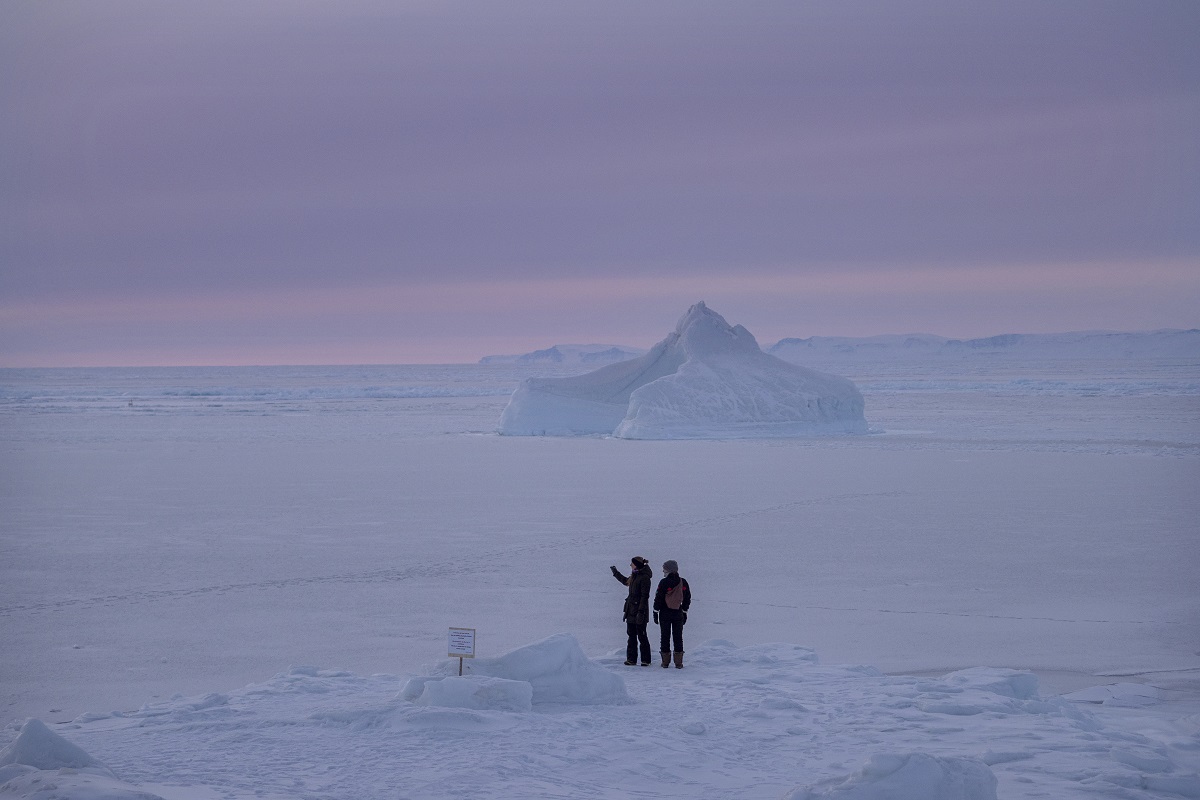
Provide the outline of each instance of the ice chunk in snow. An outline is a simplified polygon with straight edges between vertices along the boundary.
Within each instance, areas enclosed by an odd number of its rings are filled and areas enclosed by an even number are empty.
[[[811,787],[798,789],[786,795],[784,800],[996,800],[997,781],[991,769],[983,762],[971,759],[937,757],[922,753],[901,755],[875,755],[860,772],[843,779],[836,779]]]
[[[1143,684],[1129,683],[1116,683],[1086,688],[1064,695],[1065,699],[1076,702],[1085,702],[1102,704],[1112,706],[1137,707],[1153,705],[1162,701],[1162,694],[1157,688]]]
[[[999,668],[975,667],[954,672],[944,676],[943,682],[958,688],[980,690],[1021,700],[1038,699],[1038,680],[1033,672]]]
[[[50,730],[44,723],[37,719],[29,719],[22,727],[18,737],[8,746],[0,752],[0,765],[21,764],[41,770],[52,770],[67,768],[104,767],[84,751],[84,750]]]
[[[72,800],[163,800],[160,796],[142,791],[118,779],[110,770],[79,747],[53,732],[38,719],[29,719],[23,726],[16,739],[0,752],[0,796],[30,800],[59,800],[66,797]]]
[[[562,633],[514,650],[497,658],[477,658],[467,663],[465,668],[472,676],[486,676],[530,684],[532,688],[532,703],[597,704],[629,702],[624,679],[587,658],[574,635]],[[430,691],[431,679],[423,679],[422,695]],[[411,683],[403,691],[404,696],[412,695],[416,688]],[[459,665],[455,662],[442,668],[457,671]],[[448,689],[447,694],[435,696],[447,696],[458,689]]]
[[[763,352],[752,334],[740,325],[732,326],[702,302],[691,307],[672,332],[645,355],[577,376],[528,379],[515,391],[501,418],[500,433],[510,435],[583,435],[610,434],[621,438],[648,439],[770,437],[867,432],[862,395],[850,380],[797,366]]]

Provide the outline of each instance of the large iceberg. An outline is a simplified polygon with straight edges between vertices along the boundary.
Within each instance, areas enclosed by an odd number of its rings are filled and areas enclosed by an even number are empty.
[[[609,435],[632,439],[745,438],[867,433],[862,395],[850,380],[804,368],[763,352],[752,334],[740,325],[731,326],[701,301],[688,310],[674,331],[643,356],[569,378],[529,378],[518,387],[502,415],[499,431],[507,435]]]

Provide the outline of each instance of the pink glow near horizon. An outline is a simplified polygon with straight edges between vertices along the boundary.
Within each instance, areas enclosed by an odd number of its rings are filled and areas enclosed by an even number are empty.
[[[2,366],[197,365],[383,363],[470,363],[485,355],[523,352],[563,343],[607,343],[646,347],[663,337],[691,302],[704,300],[733,323],[744,324],[765,345],[787,336],[855,336],[923,332],[960,338],[1085,329],[1142,330],[1157,327],[1156,320],[1177,319],[1183,328],[1200,298],[1196,264],[1178,261],[1161,263],[1035,264],[980,267],[969,272],[949,267],[875,268],[861,266],[821,272],[770,272],[692,277],[551,279],[414,286],[402,285],[198,293],[0,305],[0,334],[25,328],[51,344],[81,329],[93,331],[90,347],[60,348],[54,356],[27,344],[23,358],[0,344]],[[132,320],[143,330],[113,347],[110,332],[129,329]],[[1057,308],[1056,327],[1040,324],[1045,307]],[[928,328],[937,308],[940,328]],[[236,343],[220,345],[219,336],[231,337]]]

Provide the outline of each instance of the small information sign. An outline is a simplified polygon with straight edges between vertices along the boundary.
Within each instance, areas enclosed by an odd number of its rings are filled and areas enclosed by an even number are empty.
[[[448,657],[467,658],[475,658],[475,629],[469,628],[450,627],[448,639]]]

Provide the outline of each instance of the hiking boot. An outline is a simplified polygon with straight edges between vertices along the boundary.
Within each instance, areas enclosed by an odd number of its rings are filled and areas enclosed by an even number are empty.
[[[625,666],[635,666],[638,664],[635,662],[630,660],[626,660],[624,663]]]
[[[671,651],[661,651],[662,663],[662,668],[667,668],[670,666],[671,658]]]
[[[651,662],[647,661],[641,663],[641,666],[646,667],[647,667],[651,666]]]
[[[674,658],[674,666],[678,669],[683,669],[683,652],[676,652],[673,654]]]

